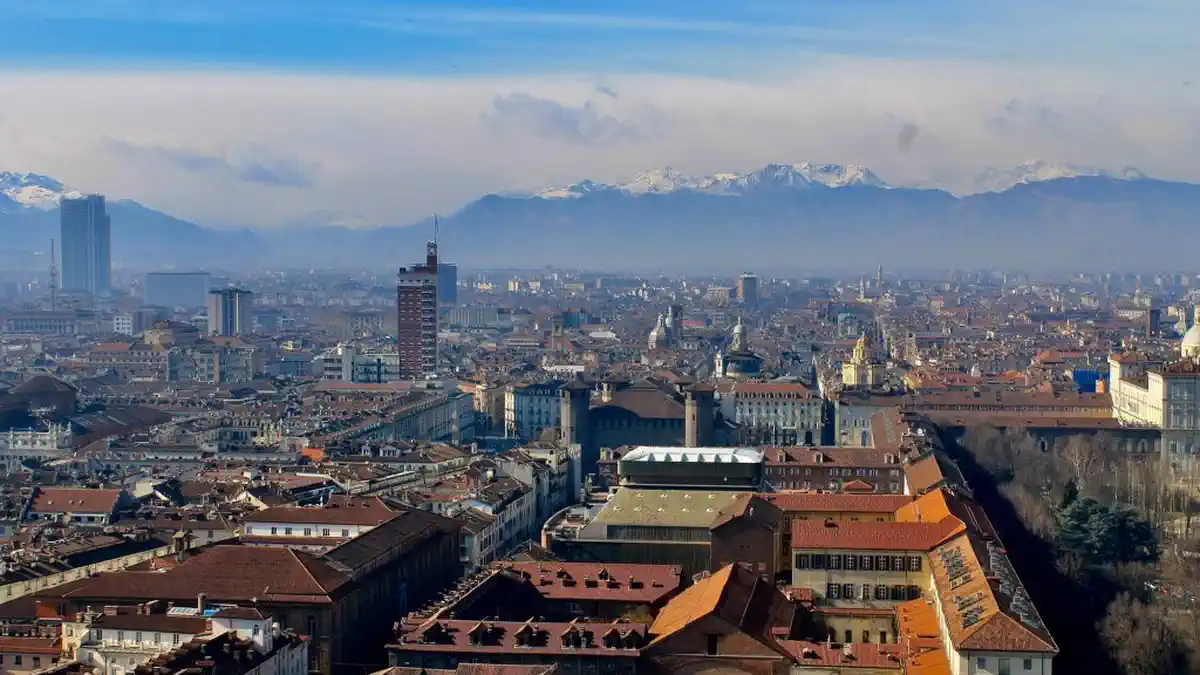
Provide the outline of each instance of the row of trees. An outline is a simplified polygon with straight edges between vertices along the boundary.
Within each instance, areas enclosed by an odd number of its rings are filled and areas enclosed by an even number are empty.
[[[1075,435],[1046,446],[1024,432],[983,427],[969,429],[958,443],[975,465],[990,475],[1000,496],[1007,502],[1026,532],[1043,543],[1060,574],[1077,586],[1081,615],[1089,612],[1119,672],[1137,674],[1200,672],[1200,631],[1190,598],[1200,596],[1200,583],[1193,565],[1173,554],[1175,546],[1190,548],[1197,534],[1195,519],[1200,513],[1188,478],[1158,455],[1122,452],[1112,437]],[[1164,533],[1169,546],[1163,555]]]

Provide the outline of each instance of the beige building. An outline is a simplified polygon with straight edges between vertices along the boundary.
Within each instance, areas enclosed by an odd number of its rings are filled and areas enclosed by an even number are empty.
[[[869,341],[864,333],[857,341],[851,359],[843,362],[842,371],[843,386],[848,387],[870,387],[879,385],[883,383],[885,374],[885,366],[871,356]]]
[[[1172,456],[1190,456],[1200,452],[1200,327],[1194,326],[1187,332],[1181,345],[1181,359],[1172,363],[1164,363],[1128,352],[1110,355],[1110,388],[1113,417],[1124,424],[1162,429],[1162,448],[1136,447],[1125,448],[1131,451],[1160,450]]]

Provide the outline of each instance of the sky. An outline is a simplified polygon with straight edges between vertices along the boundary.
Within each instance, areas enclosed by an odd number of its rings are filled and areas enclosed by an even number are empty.
[[[969,190],[973,177],[986,167],[1006,168],[1031,159],[1112,169],[1134,166],[1153,176],[1200,182],[1200,52],[1195,46],[1200,4],[1192,0],[793,0],[609,0],[605,2],[457,0],[417,3],[375,0],[0,0],[0,170],[42,172],[79,189],[128,199],[211,226],[404,225],[433,213],[450,213],[485,193],[535,190],[587,178],[612,182],[651,168],[672,166],[689,173],[754,170],[768,163],[864,163],[890,184]]]

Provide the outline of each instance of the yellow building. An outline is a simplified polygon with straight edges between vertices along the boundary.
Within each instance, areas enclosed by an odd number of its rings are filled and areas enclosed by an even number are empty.
[[[884,382],[885,366],[871,356],[869,342],[867,336],[863,333],[856,343],[851,360],[843,362],[842,369],[843,386],[850,388],[878,386]]]

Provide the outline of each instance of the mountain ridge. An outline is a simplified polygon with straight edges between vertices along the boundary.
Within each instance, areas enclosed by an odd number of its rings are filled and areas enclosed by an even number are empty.
[[[803,268],[838,263],[860,268],[899,257],[910,263],[952,268],[973,262],[1035,267],[1127,264],[1134,255],[1191,264],[1188,252],[1200,243],[1193,215],[1200,212],[1200,185],[1152,179],[1135,170],[1089,174],[1087,169],[1024,165],[1009,173],[1022,180],[1003,190],[958,196],[944,190],[889,186],[868,170],[851,165],[774,165],[746,174],[727,173],[696,177],[671,169],[640,173],[633,181],[616,185],[579,181],[583,188],[570,198],[487,194],[441,219],[441,242],[447,259],[471,267],[540,267],[549,262],[615,269]],[[429,219],[403,226],[355,228],[333,223],[280,230],[216,230],[167,215],[128,200],[112,201],[114,261],[149,269],[179,263],[231,269],[241,265],[395,267],[411,261],[433,229]],[[4,247],[44,251],[57,232],[57,211],[43,202],[0,211]]]

